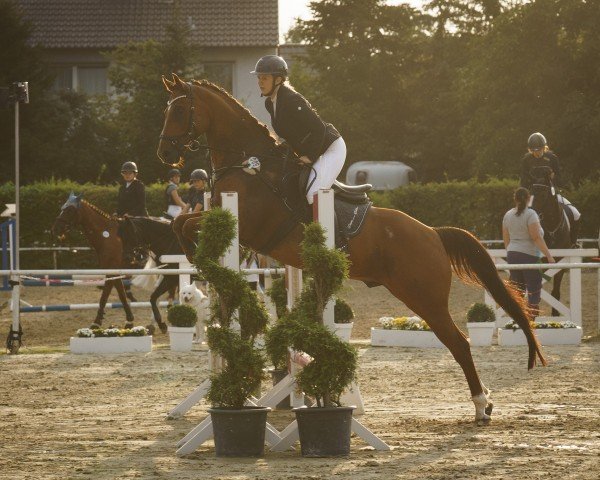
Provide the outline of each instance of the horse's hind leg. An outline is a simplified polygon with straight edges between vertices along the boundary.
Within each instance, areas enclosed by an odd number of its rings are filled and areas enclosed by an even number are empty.
[[[124,286],[122,281],[120,278],[113,281],[117,290],[119,298],[122,304],[125,311],[127,324],[126,322],[125,328],[133,328],[134,316],[132,310],[126,295]]]
[[[196,245],[192,238],[196,238],[193,236],[189,236],[186,232],[186,224],[190,222],[196,225],[196,233],[197,231],[197,226],[201,213],[196,213],[194,214],[186,214],[176,217],[172,225],[173,230],[188,260],[192,262],[195,251]]]
[[[162,333],[167,333],[167,325],[163,322],[162,317],[158,308],[157,303],[159,297],[170,289],[173,285],[173,283],[178,281],[178,277],[173,275],[165,275],[162,279],[158,286],[152,293],[150,297],[150,301],[154,319],[158,325]]]
[[[562,279],[566,270],[563,269],[558,272],[553,278],[551,295],[557,300],[559,301],[561,296],[561,290],[560,292],[561,287]],[[552,316],[560,316],[560,313],[554,308],[552,308]]]

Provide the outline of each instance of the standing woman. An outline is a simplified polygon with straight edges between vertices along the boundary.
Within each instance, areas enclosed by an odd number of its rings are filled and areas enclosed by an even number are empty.
[[[179,214],[187,212],[188,206],[181,198],[178,192],[178,188],[181,178],[181,174],[180,169],[174,168],[169,171],[168,176],[169,182],[165,190],[166,208],[166,217],[172,219],[176,218]]]
[[[324,122],[306,99],[292,88],[287,81],[288,70],[286,62],[278,55],[268,55],[259,59],[252,74],[256,74],[261,95],[266,97],[265,106],[271,117],[271,122],[276,134],[287,142],[299,157],[302,164],[311,165],[312,170],[308,180],[306,197],[309,204],[313,204],[313,196],[320,188],[330,188],[342,169],[346,158],[346,145],[340,134],[333,125]]]
[[[125,161],[121,168],[121,173],[123,180],[120,186],[118,193],[116,216],[121,217],[125,215],[136,216],[148,216],[146,207],[145,186],[137,177],[138,173],[137,165],[131,161]]]
[[[514,199],[515,207],[508,211],[503,218],[503,239],[507,254],[507,263],[512,264],[539,264],[540,252],[546,257],[549,263],[556,263],[550,252],[544,240],[544,233],[537,213],[529,207],[530,193],[526,188],[520,187],[514,193]],[[527,292],[529,307],[534,315],[538,314],[541,295],[542,281],[542,275],[540,270],[510,270],[510,280],[517,284],[520,290]]]

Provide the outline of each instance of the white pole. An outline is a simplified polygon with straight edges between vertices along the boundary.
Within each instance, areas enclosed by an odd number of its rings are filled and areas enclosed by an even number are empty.
[[[221,192],[221,204],[223,209],[228,210],[232,213],[236,220],[235,232],[236,232],[230,248],[226,251],[222,259],[222,265],[239,273],[240,267],[239,244],[239,227],[238,204],[238,196],[237,192]],[[240,331],[241,328],[238,322],[233,321],[231,325],[233,330]]]
[[[20,151],[19,128],[19,102],[18,99],[14,102],[15,108],[15,223],[14,262],[14,270],[20,270],[20,255],[19,251],[20,243],[20,233],[19,229],[20,219],[20,190],[19,159]],[[9,353],[18,354],[19,347],[18,343],[20,324],[20,287],[19,283],[20,279],[17,274],[12,277],[13,282],[12,297],[12,326],[10,334],[13,340],[11,351]]]
[[[325,231],[325,235],[326,239],[325,244],[327,248],[331,249],[335,248],[335,225],[334,202],[334,193],[332,189],[321,189],[314,195],[313,212],[313,218],[321,224]],[[333,296],[328,302],[324,309],[323,316],[324,323],[330,330],[335,331],[335,322],[334,315],[335,299]]]

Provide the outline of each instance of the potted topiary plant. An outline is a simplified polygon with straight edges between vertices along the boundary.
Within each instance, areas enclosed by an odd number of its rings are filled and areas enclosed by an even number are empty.
[[[173,305],[168,311],[167,319],[170,325],[168,328],[170,341],[170,347],[172,351],[187,352],[192,350],[193,337],[195,332],[195,328],[197,321],[197,312],[191,305]]]
[[[348,303],[342,299],[336,298],[334,309],[335,332],[343,341],[349,342],[353,326],[354,312]]]
[[[316,399],[317,407],[294,409],[298,425],[302,455],[313,457],[349,455],[353,406],[341,407],[340,396],[354,379],[357,366],[357,352],[348,343],[343,341],[325,326],[323,320],[323,311],[330,297],[341,288],[343,281],[348,275],[348,261],[345,254],[337,250],[330,250],[325,247],[325,238],[322,226],[315,222],[305,227],[302,249],[303,272],[309,277],[294,308],[281,319],[269,333],[269,337],[279,337],[280,343],[267,340],[267,349],[273,356],[273,347],[281,348],[281,341],[294,350],[303,352],[313,358],[296,376],[297,385],[306,394]]]
[[[224,365],[222,370],[213,372],[210,377],[211,383],[207,396],[212,406],[209,410],[213,427],[216,456],[262,456],[264,452],[265,429],[268,407],[245,407],[246,400],[259,389],[266,363],[264,355],[255,346],[256,337],[265,331],[269,315],[255,293],[251,290],[243,274],[221,266],[219,260],[232,243],[236,230],[236,219],[229,211],[216,208],[203,213],[194,264],[202,272],[216,294],[216,298],[207,327],[207,340],[211,352],[221,357]],[[240,330],[232,328],[235,311],[237,311]]]
[[[471,305],[467,313],[467,325],[469,336],[471,346],[491,346],[493,334],[495,329],[495,323],[496,319],[494,310],[489,306],[487,304],[478,302]]]

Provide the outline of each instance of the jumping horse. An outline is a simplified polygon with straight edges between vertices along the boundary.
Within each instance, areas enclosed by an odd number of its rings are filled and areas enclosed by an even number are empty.
[[[163,255],[180,255],[184,253],[172,228],[170,222],[150,217],[126,217],[121,221],[120,234],[122,239],[124,258],[128,259],[134,257],[136,250],[141,249],[151,253],[157,260]],[[163,333],[167,332],[167,326],[163,321],[157,303],[159,297],[168,291],[174,291],[178,284],[178,275],[164,275],[150,297],[150,301],[154,319]],[[165,267],[178,268],[178,264],[160,264]]]
[[[575,241],[571,238],[571,225],[574,220],[570,209],[559,200],[557,190],[553,184],[551,167],[539,166],[531,169],[531,175],[534,180],[531,192],[533,196],[532,207],[538,214],[541,226],[544,231],[544,239],[549,249],[569,249]],[[566,271],[562,269],[553,278],[551,295],[559,301],[561,294],[560,290],[563,277]],[[560,313],[553,308],[552,315],[557,317]]]
[[[53,235],[60,239],[64,239],[66,234],[74,227],[79,226],[90,244],[97,253],[100,269],[117,269],[129,267],[123,262],[123,244],[118,234],[119,224],[117,219],[112,217],[97,207],[83,199],[81,195],[71,193],[54,222],[51,230]],[[106,303],[112,289],[116,289],[120,300],[124,308],[127,322],[125,328],[133,327],[134,318],[121,277],[112,278],[107,276],[102,292],[96,317],[92,326],[100,326],[104,317]]]
[[[290,170],[300,168],[285,146],[277,143],[267,128],[225,90],[206,81],[184,82],[174,74],[172,81],[163,78],[163,84],[170,94],[157,154],[164,163],[181,166],[186,151],[203,148],[210,153],[213,183],[213,199],[218,206],[221,192],[237,191],[239,200],[239,235],[241,244],[288,265],[301,268],[300,245],[303,238],[303,226],[300,219],[288,207],[283,185]],[[448,307],[452,270],[463,280],[474,282],[486,288],[495,300],[522,328],[528,343],[528,368],[533,368],[537,356],[545,366],[546,361],[530,324],[531,318],[518,291],[500,278],[492,260],[482,244],[469,232],[454,227],[431,228],[400,211],[371,207],[359,234],[349,240],[347,250],[351,262],[350,277],[372,285],[382,285],[424,320],[452,354],[463,370],[474,402],[476,420],[489,420],[492,408],[489,391],[480,380],[473,361],[468,340],[452,319]],[[174,229],[188,257],[193,256],[200,215],[180,216],[174,221]],[[207,144],[202,146],[197,138],[206,135]]]

